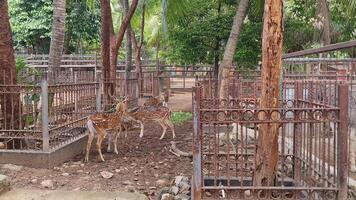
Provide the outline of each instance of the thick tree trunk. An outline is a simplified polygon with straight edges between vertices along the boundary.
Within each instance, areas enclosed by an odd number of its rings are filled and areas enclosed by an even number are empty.
[[[129,23],[126,30],[126,55],[125,72],[125,76],[128,76],[129,73],[132,69],[132,46],[131,31],[132,33],[131,23]],[[121,2],[123,6],[125,14],[126,16],[129,10],[129,4],[128,0],[122,0]]]
[[[101,18],[102,22],[101,29],[101,49],[102,67],[102,71],[103,75],[102,76],[105,81],[104,88],[104,95],[108,96],[109,92],[109,86],[106,82],[110,79],[110,41],[111,25],[113,24],[110,24],[111,20],[111,12],[109,0],[102,0],[100,1],[101,9]]]
[[[54,1],[53,2],[53,14],[52,31],[50,48],[49,59],[48,71],[49,73],[49,83],[54,85],[55,81],[56,75],[55,75],[59,70],[61,64],[61,60],[62,56],[64,40],[65,33],[65,29],[66,7],[66,0],[56,0]]]
[[[17,85],[16,76],[16,69],[14,53],[13,46],[12,33],[9,21],[8,9],[7,0],[0,0],[0,85]],[[4,129],[18,129],[20,124],[20,111],[21,113],[19,94],[0,94],[0,105],[1,111],[4,115],[4,119],[2,127]]]
[[[229,73],[232,67],[233,58],[236,50],[237,42],[242,25],[243,22],[246,15],[246,12],[249,4],[249,0],[240,0],[239,6],[238,6],[235,17],[234,18],[232,27],[229,38],[227,42],[226,47],[224,53],[223,59],[220,65],[219,70],[219,98],[228,98],[228,79]]]
[[[283,0],[266,0],[265,4],[264,13],[263,38],[262,41],[262,87],[260,105],[261,108],[279,108],[280,90],[280,84],[282,61],[283,27],[282,21],[283,15]],[[278,157],[278,145],[279,123],[270,123],[266,124],[260,125],[257,141],[255,161],[256,165],[255,167],[254,182],[254,186],[270,186],[274,185],[277,167]],[[276,113],[272,113],[271,119],[278,117]]]

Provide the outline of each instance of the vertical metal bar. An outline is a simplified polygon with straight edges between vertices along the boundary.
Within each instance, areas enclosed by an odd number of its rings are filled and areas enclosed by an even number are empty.
[[[98,79],[98,85],[96,85],[96,109],[97,111],[101,111],[101,101],[102,85],[102,79]]]
[[[299,186],[301,178],[301,172],[302,168],[300,160],[301,152],[300,154],[301,144],[301,133],[302,135],[301,129],[301,125],[300,123],[296,123],[294,124],[293,139],[293,144],[294,166],[293,165],[294,175],[294,180],[296,181],[296,185]],[[296,108],[300,108],[299,100],[303,100],[303,86],[301,82],[297,82],[295,89],[294,100],[294,107]],[[298,118],[297,113],[293,113],[295,118]]]
[[[348,182],[348,126],[348,116],[349,92],[349,88],[347,84],[340,84],[339,87],[339,107],[340,111],[339,112],[340,120],[338,129],[337,146],[337,175],[339,191],[338,195],[338,199],[343,200],[347,200]]]
[[[193,123],[194,128],[193,137],[193,164],[194,168],[192,184],[192,194],[193,192],[192,199],[195,200],[201,200],[202,198],[202,190],[201,192],[202,184],[202,168],[201,163],[202,159],[201,150],[201,145],[200,114],[200,94],[201,88],[197,87],[196,86],[193,90],[192,101],[193,99],[193,118],[194,116]]]
[[[43,146],[43,150],[44,152],[48,152],[49,150],[49,137],[48,118],[48,95],[48,87],[47,76],[45,75],[41,83],[42,109],[42,134]]]

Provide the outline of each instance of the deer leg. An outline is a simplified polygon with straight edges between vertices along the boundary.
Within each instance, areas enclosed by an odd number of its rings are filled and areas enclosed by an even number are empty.
[[[92,142],[94,138],[94,131],[93,133],[90,129],[89,131],[88,140],[86,148],[86,151],[85,162],[88,162],[89,160],[89,155]]]
[[[117,145],[117,141],[118,137],[121,133],[122,129],[121,125],[118,129],[117,131],[116,129],[116,132],[114,140],[114,151],[117,155],[118,154]]]
[[[159,123],[162,127],[163,131],[161,136],[160,139],[161,141],[164,137],[167,129],[167,126],[164,121],[165,120],[161,121],[158,121]]]
[[[109,134],[108,139],[108,141],[107,152],[111,152],[111,150],[112,138],[111,134]]]
[[[97,144],[96,144],[100,159],[104,162],[105,161],[102,154],[101,149],[101,145],[106,135],[106,131],[100,128],[98,128],[98,137]]]
[[[144,125],[142,121],[138,121],[140,124],[141,129],[139,137],[142,138],[143,137]]]
[[[168,119],[166,118],[164,121],[167,126],[171,129],[172,133],[173,140],[176,136],[175,135],[175,133],[174,126],[172,122]]]

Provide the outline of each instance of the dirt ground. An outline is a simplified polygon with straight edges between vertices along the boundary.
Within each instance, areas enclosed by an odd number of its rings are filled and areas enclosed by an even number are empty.
[[[192,110],[192,92],[190,91],[182,91],[172,90],[171,93],[169,100],[168,105],[172,110],[173,111],[180,111],[191,112]]]
[[[158,140],[162,131],[160,126],[156,124],[147,124],[145,128],[144,136],[141,140],[138,136],[140,134],[138,129],[131,131],[127,138],[121,135],[118,149],[120,154],[106,153],[106,144],[103,148],[105,162],[99,162],[96,151],[92,150],[89,163],[82,163],[84,155],[80,155],[69,162],[63,164],[52,169],[37,169],[24,167],[19,171],[14,170],[0,169],[0,174],[4,174],[12,177],[12,185],[14,188],[33,189],[40,189],[42,180],[52,180],[55,185],[55,189],[60,190],[102,191],[120,191],[135,190],[148,196],[154,200],[157,193],[164,185],[156,183],[160,178],[170,182],[175,176],[180,175],[191,177],[192,169],[192,162],[191,158],[183,157],[178,157],[169,152],[170,142],[173,136],[169,130],[163,140]],[[192,122],[189,121],[180,126],[175,126],[177,147],[182,150],[189,152],[191,149],[191,145]],[[108,179],[103,178],[99,172],[106,171],[114,174],[112,178]]]

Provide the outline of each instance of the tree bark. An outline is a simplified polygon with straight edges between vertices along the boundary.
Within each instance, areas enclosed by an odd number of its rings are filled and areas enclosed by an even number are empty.
[[[137,8],[138,0],[133,0],[131,4],[130,8],[128,12],[120,26],[119,32],[117,37],[114,36],[113,31],[111,31],[110,44],[110,79],[112,82],[110,92],[113,95],[115,95],[115,86],[117,62],[118,51],[122,43],[123,39],[125,35],[125,32],[136,9]],[[111,12],[110,13],[110,17],[112,23],[112,21]],[[113,29],[114,28],[110,29],[113,30]]]
[[[73,26],[69,25],[67,33],[65,35],[64,50],[66,54],[70,54],[72,52],[68,49],[70,48],[70,44],[72,36],[73,30],[72,32],[72,27]]]
[[[321,26],[316,27],[319,29],[318,31],[320,35],[320,42],[322,46],[323,46],[331,44],[331,29],[330,14],[327,0],[318,0],[317,5],[316,17]],[[320,67],[322,71],[327,71],[327,67],[329,67],[325,64],[321,64]],[[320,54],[321,57],[326,57],[326,54]]]
[[[103,75],[102,76],[105,81],[104,86],[104,95],[108,96],[109,92],[109,86],[106,82],[110,79],[110,38],[112,26],[112,22],[111,24],[109,23],[113,21],[109,18],[111,18],[111,12],[109,0],[102,0],[100,1],[101,9],[101,18],[102,22],[101,29],[101,49],[102,67],[102,71]]]
[[[129,73],[132,69],[132,41],[131,37],[132,33],[131,23],[129,23],[126,30],[126,55],[125,72],[125,76],[128,76]],[[124,10],[126,16],[129,10],[129,4],[128,0],[122,0],[122,3]]]
[[[9,21],[8,9],[7,0],[0,0],[0,85],[17,85],[16,74],[16,69],[13,45],[12,33]],[[20,103],[19,94],[14,93],[10,95],[6,94],[1,94],[0,99],[0,104],[2,112],[4,116],[3,129],[18,129],[20,122]]]
[[[214,50],[214,78],[217,79],[218,79],[219,71],[219,65],[220,55],[219,57],[220,44],[221,40],[220,37],[216,37],[215,45]],[[221,9],[221,2],[222,1],[218,0],[218,4],[217,11],[218,17],[220,17]]]
[[[264,11],[264,23],[263,27],[262,50],[262,87],[260,105],[261,109],[268,108],[279,108],[280,90],[280,84],[282,61],[283,28],[282,20],[283,16],[283,0],[266,0]],[[273,186],[275,182],[275,177],[277,168],[278,156],[278,145],[279,123],[269,123],[260,125],[256,149],[254,183],[255,186]],[[277,118],[278,113],[272,112],[271,118]],[[262,118],[266,116],[258,116]]]
[[[249,5],[249,0],[240,0],[239,6],[238,6],[235,17],[234,18],[232,27],[229,38],[227,42],[226,47],[224,53],[223,59],[220,65],[219,70],[219,98],[228,98],[228,89],[229,85],[228,81],[229,73],[232,67],[233,58],[236,50],[237,42],[242,25],[244,18],[245,18],[247,9]]]
[[[65,31],[66,6],[66,0],[57,0],[53,1],[53,14],[52,31],[50,48],[49,59],[48,67],[49,79],[49,84],[54,84],[55,82],[56,75],[55,75],[59,70],[61,63],[61,59],[63,50]]]
[[[135,61],[136,71],[139,82],[139,90],[141,95],[143,83],[142,63],[141,58],[141,51],[144,40],[144,32],[145,14],[145,0],[143,0],[142,14],[141,19],[140,41],[138,44],[134,31],[131,32],[132,43],[134,48],[135,56]]]

